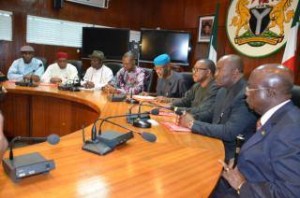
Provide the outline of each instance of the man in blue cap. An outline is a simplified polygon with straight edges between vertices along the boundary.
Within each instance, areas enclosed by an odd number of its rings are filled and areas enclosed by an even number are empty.
[[[154,59],[155,70],[158,76],[158,80],[157,84],[156,91],[157,96],[172,98],[179,98],[184,96],[184,94],[187,90],[186,84],[183,77],[179,73],[172,70],[171,71],[170,62],[170,58],[168,54],[161,54]]]

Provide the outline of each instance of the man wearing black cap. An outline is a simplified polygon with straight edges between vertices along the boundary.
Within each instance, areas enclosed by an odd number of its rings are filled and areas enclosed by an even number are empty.
[[[32,47],[28,45],[21,47],[20,52],[21,50],[22,57],[14,61],[8,71],[7,77],[10,80],[20,81],[24,79],[27,80],[31,79],[36,82],[39,82],[41,77],[44,72],[44,67],[42,61],[38,59],[33,57],[34,55],[34,51],[33,47]]]
[[[103,64],[103,60],[105,59],[103,52],[98,50],[94,50],[92,54],[89,56],[91,59],[91,67],[88,68],[86,72],[82,82],[81,82],[84,87],[88,89],[94,89],[92,88],[99,90],[106,85],[113,79],[113,74],[112,70]]]

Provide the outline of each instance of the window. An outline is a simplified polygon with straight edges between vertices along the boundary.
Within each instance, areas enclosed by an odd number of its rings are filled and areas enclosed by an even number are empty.
[[[61,46],[76,47],[81,47],[82,43],[82,27],[93,27],[93,24],[89,24],[67,21],[33,16],[27,15],[27,30],[26,39],[28,43],[33,43],[53,45]]]
[[[0,40],[12,41],[12,12],[11,12],[0,10]]]

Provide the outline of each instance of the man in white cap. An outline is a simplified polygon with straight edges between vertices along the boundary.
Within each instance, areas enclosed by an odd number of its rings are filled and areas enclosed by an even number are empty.
[[[31,79],[36,82],[39,82],[41,77],[44,72],[44,67],[42,61],[38,59],[33,57],[34,55],[34,48],[28,45],[24,45],[26,46],[21,47],[20,52],[21,50],[22,57],[14,61],[10,67],[7,76],[9,80],[11,80],[20,81],[24,79],[25,80],[31,80]]]
[[[171,71],[170,62],[170,58],[168,54],[161,54],[154,59],[155,70],[159,78],[157,83],[156,92],[157,96],[172,98],[179,98],[184,96],[184,94],[187,90],[186,84],[184,79],[181,74],[172,70]]]
[[[106,85],[113,79],[113,74],[112,70],[103,64],[103,60],[105,59],[104,53],[103,52],[98,50],[94,50],[92,54],[89,56],[91,59],[91,67],[88,68],[86,72],[82,82],[81,83],[85,88],[90,89],[95,88],[93,89],[99,90]]]

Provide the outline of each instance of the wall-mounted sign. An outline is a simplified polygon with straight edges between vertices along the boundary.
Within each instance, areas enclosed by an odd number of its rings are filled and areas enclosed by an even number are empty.
[[[228,12],[226,27],[228,36],[229,39],[234,48],[244,55],[251,57],[263,57],[271,54],[279,50],[286,42],[291,25],[299,0],[232,0]]]

